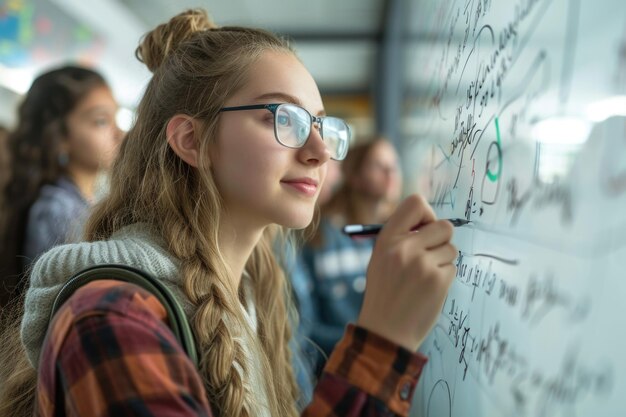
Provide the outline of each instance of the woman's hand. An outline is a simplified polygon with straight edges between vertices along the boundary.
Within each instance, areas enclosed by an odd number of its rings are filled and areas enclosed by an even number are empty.
[[[450,242],[453,231],[453,225],[445,220],[436,220],[436,216],[425,199],[417,195],[411,195],[401,203],[378,235],[367,273],[367,281],[364,301],[357,324],[415,352],[435,324],[450,285],[456,273],[456,268],[453,262],[457,255],[457,250]],[[417,224],[419,228],[419,232],[410,232]]]

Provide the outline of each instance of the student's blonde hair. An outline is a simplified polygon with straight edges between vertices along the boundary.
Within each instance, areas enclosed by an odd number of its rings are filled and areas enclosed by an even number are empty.
[[[18,296],[11,299],[9,303],[0,310],[0,417],[22,417],[33,416],[34,412],[33,407],[35,402],[36,372],[28,360],[20,338],[20,323],[23,311],[23,291]]]
[[[222,208],[220,194],[212,176],[208,148],[218,132],[220,107],[251,78],[250,68],[267,51],[294,54],[288,44],[273,34],[260,30],[237,27],[216,27],[204,11],[193,9],[180,14],[146,34],[135,54],[154,74],[138,107],[136,123],[128,133],[112,170],[110,195],[95,208],[86,228],[87,240],[106,239],[125,225],[144,223],[161,235],[171,253],[179,260],[184,292],[196,309],[191,321],[200,355],[200,371],[212,406],[219,416],[254,416],[259,388],[249,385],[250,364],[237,332],[248,328],[240,304],[239,290],[221,254],[218,239]],[[299,392],[293,374],[288,343],[291,337],[291,308],[285,278],[272,249],[278,231],[268,227],[245,267],[251,279],[258,322],[258,334],[248,348],[261,361],[261,380],[265,382],[270,416],[295,416]],[[187,164],[169,148],[166,136],[166,124],[175,114],[186,114],[200,121],[196,135],[200,156],[197,169]]]

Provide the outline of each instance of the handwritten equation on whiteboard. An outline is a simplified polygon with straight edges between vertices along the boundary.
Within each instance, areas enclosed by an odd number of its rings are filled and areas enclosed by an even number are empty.
[[[426,195],[440,217],[461,217],[472,221],[471,225],[455,229],[454,243],[459,250],[456,279],[443,306],[437,325],[421,349],[429,358],[415,395],[411,416],[622,416],[621,393],[626,392],[626,363],[621,359],[626,347],[621,310],[626,294],[626,174],[626,117],[616,117],[587,124],[586,141],[556,144],[537,140],[540,121],[572,114],[582,118],[589,103],[601,95],[626,94],[626,86],[616,82],[616,74],[626,74],[626,2],[618,1],[594,2],[590,0],[517,0],[509,3],[490,0],[412,0],[406,14],[408,21],[405,133],[401,148],[405,166],[413,166],[414,190]]]

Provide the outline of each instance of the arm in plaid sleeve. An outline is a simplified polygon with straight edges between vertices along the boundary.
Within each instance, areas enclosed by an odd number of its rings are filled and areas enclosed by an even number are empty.
[[[212,416],[200,376],[178,344],[166,323],[165,311],[156,298],[138,287],[116,281],[96,281],[81,288],[69,299],[55,316],[45,342],[40,363],[37,394],[38,415],[48,417],[59,415],[76,416]],[[349,325],[346,334],[331,356],[314,394],[313,400],[302,415],[310,417],[356,416],[407,415],[414,387],[425,360],[422,356],[411,353],[359,327]]]
[[[349,324],[343,337],[335,348],[330,357],[314,393],[314,399],[304,412],[305,417],[317,416],[336,417],[349,415],[370,417],[388,415],[408,416],[415,387],[427,358],[421,354],[411,352],[375,334],[353,324]]]

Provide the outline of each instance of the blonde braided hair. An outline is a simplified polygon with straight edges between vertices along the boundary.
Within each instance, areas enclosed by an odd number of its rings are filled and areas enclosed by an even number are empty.
[[[216,28],[203,10],[188,10],[148,33],[135,54],[154,73],[138,109],[136,124],[129,132],[112,171],[110,195],[96,208],[87,226],[87,239],[107,239],[112,233],[129,224],[140,222],[147,223],[161,234],[169,249],[180,261],[185,293],[196,309],[191,321],[200,355],[200,370],[212,405],[220,415],[249,416],[261,401],[266,402],[270,415],[295,416],[298,391],[291,365],[288,343],[291,336],[289,318],[290,305],[283,272],[273,254],[272,243],[277,232],[268,230],[254,250],[246,268],[251,278],[258,321],[258,331],[255,335],[246,323],[239,301],[238,291],[220,252],[218,241],[221,200],[210,171],[208,145],[215,136],[218,120],[217,115],[224,102],[246,82],[249,68],[266,51],[293,53],[287,43],[270,33],[260,30],[235,27]],[[197,169],[189,166],[176,156],[166,142],[165,128],[170,118],[181,112],[202,121],[198,137],[201,158]],[[258,398],[259,389],[248,384],[252,361],[256,359],[260,364],[261,379],[266,381],[266,400]],[[248,342],[249,352],[241,344],[242,337]]]

